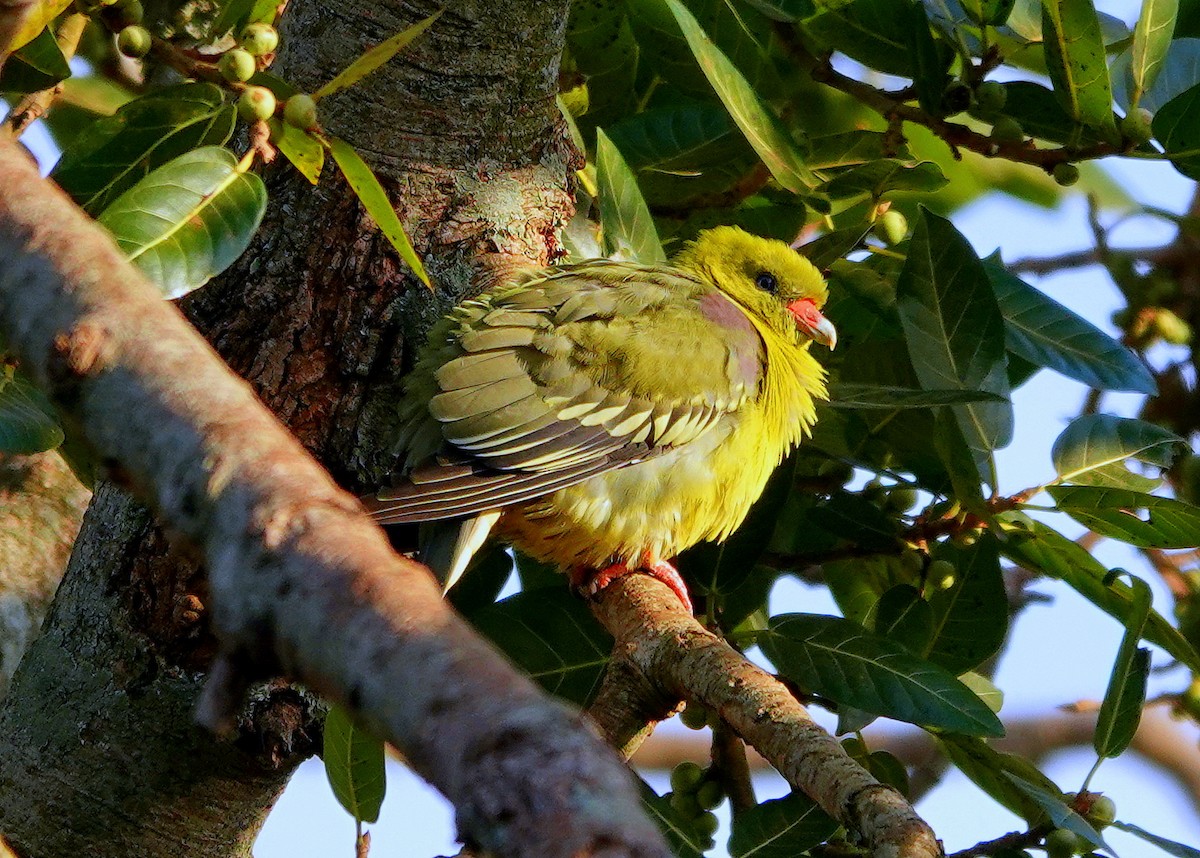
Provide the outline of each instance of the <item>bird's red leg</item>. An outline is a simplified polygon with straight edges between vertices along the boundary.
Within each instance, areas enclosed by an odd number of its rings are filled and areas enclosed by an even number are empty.
[[[638,566],[632,568],[626,563],[616,563],[599,570],[581,566],[573,568],[570,573],[571,582],[575,588],[588,595],[595,595],[617,579],[635,572],[645,573],[665,584],[676,594],[689,613],[693,613],[694,609],[686,586],[679,573],[671,563],[663,560],[653,560],[647,552]]]

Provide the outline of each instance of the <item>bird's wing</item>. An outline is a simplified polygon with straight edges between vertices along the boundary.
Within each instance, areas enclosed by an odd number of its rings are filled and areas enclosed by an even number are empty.
[[[410,470],[401,485],[379,493],[371,511],[382,523],[398,523],[468,515],[527,500],[691,442],[758,393],[764,365],[762,338],[741,309],[715,289],[682,274],[618,263],[596,262],[543,274],[459,306],[453,315],[435,328],[407,387],[402,448],[408,453]]]

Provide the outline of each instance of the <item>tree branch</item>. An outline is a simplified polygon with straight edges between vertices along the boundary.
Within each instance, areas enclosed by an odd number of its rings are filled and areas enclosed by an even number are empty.
[[[629,659],[666,697],[682,697],[716,711],[722,720],[773,764],[792,786],[804,792],[840,823],[862,834],[876,856],[891,858],[934,858],[943,854],[940,844],[932,831],[895,790],[878,782],[845,753],[838,742],[815,723],[793,695],[778,681],[746,659],[688,615],[667,587],[645,575],[628,575],[604,588],[593,603],[593,612],[616,640],[615,649]]]
[[[627,771],[566,709],[549,701],[450,612],[427,570],[392,553],[383,534],[215,356],[209,347],[125,260],[110,239],[49,182],[14,144],[0,146],[0,254],[0,331],[26,367],[109,469],[150,500],[163,519],[204,552],[221,654],[199,711],[208,724],[226,723],[231,713],[224,705],[247,680],[283,671],[354,710],[368,728],[399,746],[411,764],[455,803],[463,836],[501,855],[668,855],[657,831],[641,813]],[[0,771],[1,786],[13,773]]]

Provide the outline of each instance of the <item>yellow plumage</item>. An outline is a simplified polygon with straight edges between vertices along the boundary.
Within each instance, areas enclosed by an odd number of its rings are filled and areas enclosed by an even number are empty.
[[[823,371],[808,350],[813,337],[832,347],[834,328],[818,313],[826,298],[826,285],[814,267],[783,242],[757,238],[730,226],[704,232],[665,266],[650,267],[600,260],[534,272],[461,305],[435,328],[411,375],[401,404],[407,480],[378,496],[373,512],[383,523],[468,518],[448,574],[456,578],[493,523],[494,532],[530,555],[563,568],[657,567],[697,541],[723,539],[736,529],[784,454],[799,442],[815,420],[814,398],[824,398]]]

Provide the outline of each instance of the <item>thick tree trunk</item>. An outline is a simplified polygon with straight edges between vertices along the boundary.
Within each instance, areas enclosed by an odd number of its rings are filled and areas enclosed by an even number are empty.
[[[572,156],[553,100],[567,6],[566,1],[479,0],[456,3],[412,49],[352,90],[321,103],[326,130],[350,141],[380,172],[438,288],[436,300],[410,276],[330,165],[316,190],[281,163],[270,170],[271,206],[254,246],[234,269],[189,300],[188,313],[232,365],[336,476],[357,489],[383,477],[389,468],[397,379],[418,335],[446,305],[521,265],[545,263],[557,250],[555,230],[570,211],[567,183]],[[285,686],[264,690],[233,741],[218,740],[194,725],[191,714],[212,649],[204,618],[205,580],[193,559],[176,554],[142,508],[115,487],[97,491],[44,635],[26,655],[0,718],[0,829],[23,856],[56,856],[85,850],[91,856],[246,855],[260,823],[295,765],[312,751],[316,722],[311,702]],[[330,5],[297,0],[289,4],[277,72],[303,87],[316,88],[366,48],[432,12],[434,4],[356,2]]]

